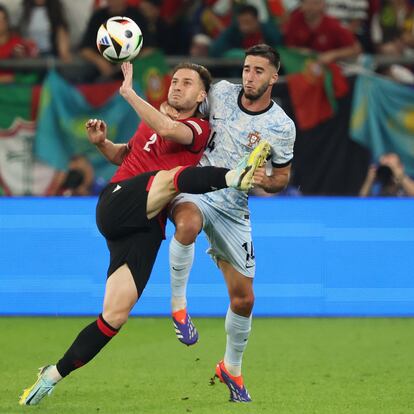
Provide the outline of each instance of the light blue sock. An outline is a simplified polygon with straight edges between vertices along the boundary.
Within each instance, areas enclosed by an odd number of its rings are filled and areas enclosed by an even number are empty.
[[[186,292],[189,275],[193,262],[194,256],[195,244],[193,243],[189,245],[184,245],[179,242],[173,236],[169,246],[169,253],[170,275],[172,298],[172,311],[174,312],[183,308],[186,307]]]
[[[227,335],[226,351],[225,352],[224,360],[226,367],[232,375],[237,376],[241,375],[241,369],[243,354],[246,347],[251,328],[252,320],[252,316],[246,317],[235,314],[229,307],[227,313],[225,321],[225,328]]]

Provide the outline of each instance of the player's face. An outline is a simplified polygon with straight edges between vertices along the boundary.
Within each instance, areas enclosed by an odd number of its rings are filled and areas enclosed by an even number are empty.
[[[199,103],[202,102],[206,95],[203,84],[198,73],[190,69],[184,68],[176,71],[172,79],[168,95],[168,104],[179,111],[195,110]]]
[[[259,56],[248,55],[245,60],[242,75],[244,96],[251,100],[256,100],[262,97],[273,85],[277,81],[278,77],[275,67],[266,58]]]

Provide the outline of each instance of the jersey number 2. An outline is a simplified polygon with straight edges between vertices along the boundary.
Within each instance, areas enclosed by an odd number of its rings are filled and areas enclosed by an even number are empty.
[[[145,145],[143,149],[148,152],[152,151],[151,150],[151,148],[149,146],[155,143],[157,139],[157,135],[155,132],[149,139]]]

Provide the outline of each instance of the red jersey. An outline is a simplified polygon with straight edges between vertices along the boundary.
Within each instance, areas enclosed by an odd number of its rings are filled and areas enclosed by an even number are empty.
[[[191,165],[197,165],[202,155],[210,133],[210,127],[208,121],[193,117],[178,121],[190,127],[193,133],[193,142],[188,145],[180,144],[163,138],[150,128],[143,122],[140,123],[136,132],[129,142],[129,150],[122,163],[111,180],[112,183],[128,179],[145,172],[157,170],[169,170],[178,166]]]
[[[306,23],[303,12],[300,10],[293,12],[285,28],[284,32],[285,42],[286,46],[295,47],[302,47],[311,49],[320,52],[325,52],[330,50],[355,45],[356,39],[352,32],[341,25],[339,21],[333,17],[325,15],[318,26],[312,29]]]
[[[12,35],[6,43],[2,45],[0,45],[0,59],[9,59],[14,57],[14,51],[16,47],[16,46],[23,45],[24,43],[23,39],[20,37],[16,35]],[[13,71],[9,70],[1,70],[0,73],[2,75],[9,75],[13,73]]]

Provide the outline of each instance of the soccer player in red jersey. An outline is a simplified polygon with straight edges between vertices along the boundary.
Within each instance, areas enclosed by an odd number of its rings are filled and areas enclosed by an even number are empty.
[[[195,168],[207,143],[210,128],[208,122],[200,118],[199,105],[205,98],[211,82],[210,74],[204,67],[192,64],[182,64],[175,69],[167,100],[180,114],[176,121],[162,114],[137,95],[132,88],[132,65],[125,62],[122,66],[125,79],[119,91],[143,120],[128,144],[115,144],[106,138],[107,128],[102,120],[89,120],[86,125],[89,140],[112,162],[120,166],[110,182],[100,195],[96,215],[98,228],[106,239],[110,255],[103,309],[97,320],[85,327],[56,365],[49,365],[42,368],[35,383],[24,391],[19,401],[21,405],[36,405],[53,390],[57,382],[88,362],[114,337],[126,322],[130,312],[142,293],[148,280],[164,234],[165,220],[164,208],[179,192],[202,193],[228,187],[246,190],[251,186],[255,169],[263,164],[270,151],[270,146],[265,144],[243,160],[237,170],[213,167]]]

